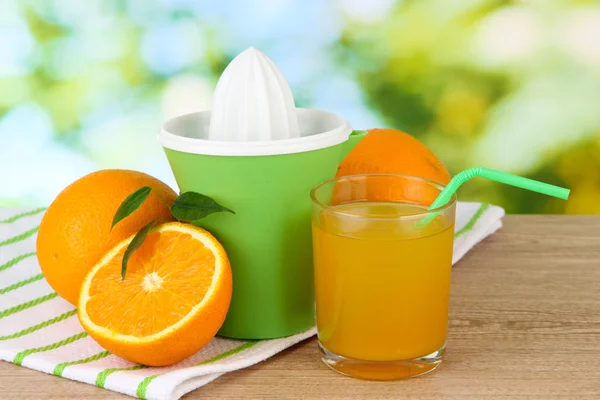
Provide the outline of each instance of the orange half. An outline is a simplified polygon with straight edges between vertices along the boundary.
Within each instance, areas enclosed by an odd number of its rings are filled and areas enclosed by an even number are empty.
[[[133,236],[120,242],[95,265],[85,278],[80,292],[78,314],[81,323],[85,329],[100,345],[114,354],[130,361],[152,366],[161,366],[176,363],[194,354],[209,342],[217,333],[224,321],[231,301],[232,283],[231,270],[227,256],[222,246],[209,232],[192,225],[174,222],[161,225],[151,231],[142,245],[130,258],[125,279],[121,279],[121,266],[123,255]]]

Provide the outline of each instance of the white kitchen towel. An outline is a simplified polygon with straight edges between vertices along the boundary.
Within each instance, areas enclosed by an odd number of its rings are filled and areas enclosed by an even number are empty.
[[[38,228],[44,209],[8,209],[0,209],[0,359],[26,367],[62,377],[83,382],[136,397],[151,399],[177,399],[192,390],[197,389],[227,372],[244,368],[262,361],[283,350],[315,334],[314,328],[298,335],[274,340],[250,341],[233,340],[217,337],[195,355],[171,367],[153,368],[128,362],[102,349],[80,326],[73,306],[59,297],[45,281],[39,267],[35,253],[35,241]],[[470,249],[480,241],[501,227],[504,210],[498,207],[477,203],[458,203],[453,263],[457,261]]]

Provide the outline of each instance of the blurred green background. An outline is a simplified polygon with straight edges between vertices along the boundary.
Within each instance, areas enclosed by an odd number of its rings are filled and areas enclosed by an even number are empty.
[[[169,167],[155,139],[161,123],[174,116],[211,107],[212,90],[222,70],[233,57],[249,46],[256,46],[274,60],[289,81],[298,106],[328,109],[344,116],[357,129],[392,127],[411,133],[433,149],[453,173],[470,166],[483,165],[569,187],[573,193],[566,203],[482,180],[472,181],[461,189],[460,199],[498,203],[511,213],[555,213],[588,214],[600,212],[600,1],[386,0],[266,0],[248,1],[144,0],[0,0],[0,206],[48,204],[70,182],[91,171],[104,168],[129,168],[145,171],[175,186]]]

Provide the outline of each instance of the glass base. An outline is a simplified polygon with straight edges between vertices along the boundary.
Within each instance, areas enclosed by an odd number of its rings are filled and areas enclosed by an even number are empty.
[[[432,371],[441,364],[443,355],[445,351],[445,346],[438,350],[428,355],[417,358],[407,360],[389,361],[372,361],[352,359],[330,352],[319,341],[319,347],[322,353],[322,361],[333,370],[341,374],[359,379],[385,381],[406,379],[426,374]]]

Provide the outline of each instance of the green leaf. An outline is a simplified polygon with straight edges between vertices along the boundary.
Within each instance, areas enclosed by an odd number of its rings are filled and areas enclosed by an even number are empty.
[[[199,220],[213,213],[222,212],[227,212],[235,214],[235,212],[217,203],[216,201],[209,197],[195,192],[184,192],[174,202],[171,207],[171,212],[174,217],[181,221],[191,222]]]
[[[145,240],[149,232],[158,220],[153,220],[148,224],[138,231],[129,244],[126,249],[123,256],[122,263],[122,268],[121,272],[122,280],[124,280],[126,274],[127,266],[129,259],[137,249],[139,249]]]
[[[140,207],[144,202],[150,194],[152,189],[148,186],[144,186],[130,194],[121,204],[119,208],[115,214],[112,222],[111,229],[119,222],[123,219],[130,215]]]

